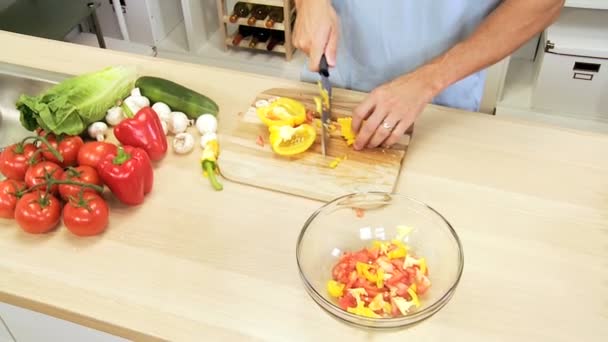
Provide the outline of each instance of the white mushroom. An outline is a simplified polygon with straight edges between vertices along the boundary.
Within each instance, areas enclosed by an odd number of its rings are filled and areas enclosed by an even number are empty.
[[[160,120],[165,122],[169,121],[169,120],[171,116],[171,111],[170,107],[166,104],[162,102],[157,102],[152,105],[152,109],[156,112],[160,119]]]
[[[139,107],[139,109],[150,106],[150,102],[148,98],[143,96],[131,96],[135,105]]]
[[[137,87],[133,89],[132,88],[130,95],[134,97],[138,97],[142,96],[142,95],[139,88]]]
[[[101,122],[95,122],[90,125],[87,130],[90,137],[95,139],[98,141],[104,141],[106,133],[107,133],[108,127],[106,123],[99,121]]]
[[[199,116],[196,121],[196,126],[201,135],[203,135],[207,133],[216,133],[218,124],[215,116],[211,114],[202,114],[204,115]]]
[[[210,141],[217,140],[217,136],[216,133],[208,133],[201,136],[200,144],[203,149],[205,148]]]
[[[164,133],[166,136],[168,132],[168,127],[166,122],[165,121],[161,121],[161,125]]]
[[[183,132],[185,133],[178,133],[173,140],[173,147],[174,151],[178,154],[187,154],[193,149],[194,145],[194,137],[189,133]]]
[[[105,117],[105,120],[109,125],[114,126],[118,125],[121,121],[125,119],[125,116],[121,107],[116,106],[109,109]]]
[[[182,112],[172,112],[169,121],[167,122],[169,131],[174,134],[185,132],[190,122],[190,121],[187,116],[187,115]]]

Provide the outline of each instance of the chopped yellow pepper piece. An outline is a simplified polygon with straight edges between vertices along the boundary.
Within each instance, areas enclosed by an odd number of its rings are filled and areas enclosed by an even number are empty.
[[[359,305],[355,308],[350,308],[352,307],[347,308],[347,311],[354,314],[361,316],[372,318],[378,318],[382,317],[374,312],[374,311],[367,307],[361,306],[363,305]]]
[[[364,277],[371,282],[377,282],[377,275],[373,274],[372,275],[369,271],[371,267],[371,265],[360,262],[356,262],[356,270],[358,275]]]
[[[419,263],[421,273],[424,274],[426,274],[427,268],[426,262],[424,258],[421,258],[420,261],[420,265]]]
[[[410,295],[412,299],[412,301],[411,301],[417,308],[420,307],[420,302],[418,297],[415,291],[410,287],[407,291]]]
[[[399,247],[389,252],[388,251],[387,257],[388,255],[389,259],[396,259],[406,257],[407,252],[405,248],[403,247]]]
[[[379,289],[380,289],[384,287],[384,271],[381,267],[377,272],[377,277],[376,284]]]
[[[338,157],[334,159],[334,160],[330,162],[329,167],[333,169],[337,167],[342,161],[346,159],[346,156],[342,157]]]
[[[327,289],[329,293],[332,297],[340,297],[343,295],[343,291],[346,285],[333,280],[329,280],[327,284]]]
[[[338,118],[337,120],[341,127],[341,133],[343,137],[346,141],[348,146],[352,145],[354,142],[356,138],[356,136],[352,129],[352,118],[350,117],[344,117],[342,118]]]

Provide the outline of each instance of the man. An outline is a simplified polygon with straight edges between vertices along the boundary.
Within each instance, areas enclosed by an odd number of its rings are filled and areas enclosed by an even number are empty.
[[[359,149],[393,145],[397,142],[428,102],[477,112],[483,92],[485,77],[484,69],[506,57],[548,26],[559,16],[564,0],[381,0],[374,1],[358,0],[322,0],[296,0],[297,17],[294,29],[294,45],[308,55],[308,68],[303,73],[302,80],[316,81],[319,62],[324,53],[331,68],[331,80],[337,86],[371,93],[353,112],[353,130],[358,133],[354,148]]]

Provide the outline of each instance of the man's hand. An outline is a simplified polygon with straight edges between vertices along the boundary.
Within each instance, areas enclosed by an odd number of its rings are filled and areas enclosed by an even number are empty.
[[[294,46],[309,56],[309,69],[312,71],[318,71],[319,63],[323,54],[325,54],[330,67],[334,67],[336,63],[336,54],[339,35],[339,25],[338,18],[334,9],[331,4],[331,0],[296,0],[297,14],[293,35],[293,40]]]
[[[357,138],[354,144],[354,149],[372,148],[380,146],[390,146],[398,142],[406,131],[413,123],[417,116],[432,99],[437,91],[428,80],[432,79],[424,68],[412,73],[407,74],[377,88],[354,110],[353,115],[352,127],[357,134]]]
[[[354,149],[371,148],[381,145],[390,146],[399,140],[428,102],[448,86],[499,61],[513,52],[549,25],[559,16],[564,0],[503,0],[496,10],[486,18],[470,37],[457,44],[418,69],[376,89],[369,96],[353,113],[353,130],[358,134]]]

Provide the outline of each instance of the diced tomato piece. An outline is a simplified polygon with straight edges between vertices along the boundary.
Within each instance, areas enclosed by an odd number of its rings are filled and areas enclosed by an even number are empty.
[[[373,260],[376,261],[374,260],[378,259],[379,253],[379,248],[375,247],[373,248],[369,248],[367,249],[368,257]]]
[[[403,297],[404,297],[409,294],[407,293],[408,287],[406,284],[400,282],[395,285],[397,288],[397,295]]]
[[[353,258],[355,261],[356,262],[368,263],[370,261],[370,257],[366,249],[360,251],[353,256]]]
[[[338,302],[339,306],[344,310],[348,310],[346,309],[352,306],[353,308],[357,306],[356,300],[348,291],[344,296],[339,299]]]
[[[400,259],[392,259],[391,262],[397,269],[403,270],[404,268],[404,264],[403,260],[399,258]]]
[[[351,271],[348,277],[345,282],[346,284],[346,289],[348,289],[353,288],[353,287],[355,283],[358,279],[357,276],[356,271]]]

